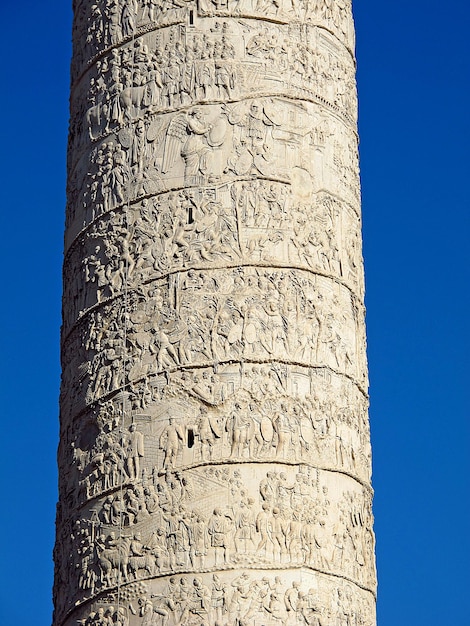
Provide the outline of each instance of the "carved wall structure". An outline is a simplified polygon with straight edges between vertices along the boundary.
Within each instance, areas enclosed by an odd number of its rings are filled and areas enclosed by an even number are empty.
[[[321,626],[373,626],[375,622],[375,574],[364,313],[353,22],[348,0],[75,0],[63,299],[60,482],[56,543],[55,626],[118,624],[122,626],[273,626],[306,624]]]

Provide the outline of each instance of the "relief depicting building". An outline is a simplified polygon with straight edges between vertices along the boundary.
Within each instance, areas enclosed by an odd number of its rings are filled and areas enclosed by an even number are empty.
[[[350,0],[75,0],[63,299],[60,482],[57,528],[54,626],[296,626],[374,626],[376,593],[364,315],[354,42]]]

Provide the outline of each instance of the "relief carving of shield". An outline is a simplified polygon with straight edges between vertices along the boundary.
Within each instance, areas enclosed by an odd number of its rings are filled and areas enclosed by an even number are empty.
[[[250,171],[253,161],[253,157],[249,152],[245,150],[240,155],[235,163],[234,168],[236,175],[242,175],[246,174]]]
[[[224,142],[227,130],[227,124],[226,119],[220,116],[214,122],[212,128],[209,133],[207,139],[207,143],[212,147],[220,147]]]
[[[311,420],[306,417],[302,417],[300,423],[300,428],[302,437],[306,443],[314,445],[315,441],[315,434],[312,425]]]
[[[261,434],[264,440],[264,441],[268,443],[272,441],[274,434],[274,430],[271,419],[266,416],[264,416],[261,421],[260,426]]]

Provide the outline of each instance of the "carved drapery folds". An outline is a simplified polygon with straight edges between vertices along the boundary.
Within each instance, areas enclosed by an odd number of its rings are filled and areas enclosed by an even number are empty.
[[[117,624],[132,626],[309,624],[375,626],[375,572],[364,316],[353,25],[349,0],[125,0],[75,1],[64,271],[60,467],[60,499],[57,516],[55,626]]]

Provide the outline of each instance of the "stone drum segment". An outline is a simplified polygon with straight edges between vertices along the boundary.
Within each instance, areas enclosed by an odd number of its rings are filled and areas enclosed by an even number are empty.
[[[75,0],[63,293],[60,483],[55,554],[54,626],[375,626],[375,570],[368,407],[353,21],[349,0]]]

